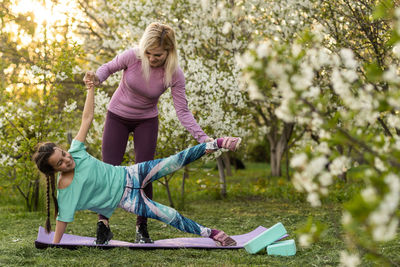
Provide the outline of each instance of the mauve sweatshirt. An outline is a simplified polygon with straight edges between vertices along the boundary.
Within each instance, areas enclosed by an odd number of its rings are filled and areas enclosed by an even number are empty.
[[[128,119],[141,119],[152,118],[158,116],[158,112],[157,105],[159,98],[167,89],[164,84],[164,67],[151,68],[150,78],[147,83],[141,73],[141,60],[137,58],[136,53],[139,51],[135,48],[124,51],[109,62],[104,64],[97,69],[96,73],[101,83],[107,79],[112,74],[118,71],[123,70],[122,78],[118,87],[111,99],[108,110],[115,114]],[[188,107],[185,91],[185,80],[183,72],[179,66],[172,77],[171,88],[171,93],[177,116],[182,125],[188,130],[199,143],[203,143],[208,137],[197,123]]]

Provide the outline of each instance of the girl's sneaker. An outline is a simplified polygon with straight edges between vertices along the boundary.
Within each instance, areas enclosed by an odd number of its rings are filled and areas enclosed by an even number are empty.
[[[241,138],[237,137],[224,137],[222,138],[218,138],[217,141],[218,147],[227,149],[232,151],[236,151],[238,149],[241,142]]]
[[[102,244],[107,245],[108,243],[112,238],[113,237],[113,233],[111,232],[109,227],[105,225],[102,221],[99,221],[97,224],[97,232],[96,237],[95,244],[100,245]]]
[[[146,224],[141,224],[138,226],[136,226],[136,238],[135,243],[141,243],[139,244],[148,243],[154,243],[153,241],[150,237],[148,233],[147,226]]]
[[[215,241],[218,246],[235,246],[237,245],[236,241],[229,236],[223,231],[218,230],[217,229],[218,233],[211,237],[210,235],[210,237]]]

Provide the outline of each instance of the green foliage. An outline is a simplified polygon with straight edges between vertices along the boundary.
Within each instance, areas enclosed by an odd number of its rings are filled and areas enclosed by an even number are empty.
[[[76,73],[77,59],[83,54],[80,46],[66,40],[57,41],[51,38],[45,29],[39,29],[32,21],[32,13],[15,15],[8,11],[2,14],[11,20],[2,21],[3,26],[14,24],[21,30],[19,38],[15,44],[8,46],[12,39],[14,33],[1,32],[2,37],[1,45],[9,49],[2,51],[2,71],[0,75],[3,81],[0,87],[0,168],[0,187],[11,195],[18,193],[24,198],[27,210],[38,210],[40,194],[39,174],[31,159],[35,146],[40,142],[51,140],[63,144],[67,143],[67,131],[75,126],[76,114],[63,108],[67,99],[83,98],[81,85],[76,85]],[[34,40],[27,47],[21,40],[24,36]],[[33,39],[38,32],[43,31],[44,39]]]
[[[364,67],[366,71],[366,74],[370,82],[379,82],[381,79],[383,72],[382,68],[376,63],[366,63]]]
[[[393,17],[394,11],[395,10],[394,1],[392,0],[380,0],[376,6],[372,16],[374,20],[384,19],[388,19]]]

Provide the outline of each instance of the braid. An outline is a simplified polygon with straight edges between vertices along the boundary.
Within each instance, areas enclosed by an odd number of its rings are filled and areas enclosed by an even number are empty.
[[[50,183],[50,179],[49,175],[46,174],[46,197],[47,217],[46,221],[45,226],[46,233],[50,233],[51,229],[50,218],[50,199],[49,195]]]
[[[55,177],[54,172],[51,176],[51,180],[50,178],[51,184],[51,191],[53,202],[55,209],[55,219],[58,214],[58,203],[57,199],[55,195],[56,188],[55,187]]]
[[[49,164],[48,160],[50,156],[54,153],[54,149],[56,146],[56,144],[49,142],[38,144],[36,151],[33,156],[33,160],[36,164],[38,168],[41,172],[45,174],[46,178],[46,198],[47,216],[45,226],[46,231],[48,234],[51,230],[50,215],[50,185],[51,187],[51,192],[55,207],[55,213],[58,214],[58,207],[56,198],[54,194],[55,188],[55,183],[54,168]]]

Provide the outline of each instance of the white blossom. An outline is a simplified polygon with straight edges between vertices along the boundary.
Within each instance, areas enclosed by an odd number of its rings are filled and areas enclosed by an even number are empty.
[[[64,107],[64,112],[69,113],[75,111],[77,107],[77,103],[76,101],[72,101],[69,105],[68,102],[65,102]]]
[[[309,234],[303,234],[299,236],[299,245],[302,247],[306,248],[310,246],[312,242],[312,236]]]
[[[256,50],[257,55],[259,59],[265,58],[270,54],[271,50],[271,46],[270,42],[261,42],[263,43],[259,44]]]
[[[351,254],[346,251],[341,251],[340,254],[340,265],[338,266],[345,267],[355,267],[361,264],[361,261],[358,254]]]
[[[387,117],[387,121],[389,126],[395,128],[400,128],[400,119],[398,115],[394,115],[390,114]]]
[[[376,201],[377,197],[377,193],[375,188],[370,186],[369,186],[361,191],[361,196],[363,197],[364,201],[369,202],[369,203],[372,202]]]
[[[321,204],[321,202],[319,196],[316,192],[312,192],[307,195],[307,201],[314,207],[320,206]]]
[[[57,74],[56,77],[58,80],[63,81],[67,79],[68,77],[65,72],[61,72]]]
[[[374,161],[375,167],[379,170],[383,172],[387,170],[387,169],[385,165],[381,159],[377,157],[375,157]]]
[[[392,51],[393,51],[393,54],[398,58],[400,58],[400,42],[399,42],[395,44]]]
[[[290,162],[290,165],[292,168],[305,167],[306,162],[307,164],[308,159],[307,155],[304,153],[300,153],[302,154],[297,154],[293,156]]]
[[[322,142],[316,147],[316,151],[323,154],[328,155],[331,153],[331,150],[330,150],[328,145],[327,142]]]
[[[348,158],[344,156],[340,156],[340,157],[334,159],[330,165],[329,166],[330,173],[335,176],[341,174],[347,170],[347,166],[349,165],[349,160]]]
[[[342,217],[341,221],[343,225],[347,225],[351,223],[353,219],[351,213],[347,211],[344,211],[342,215]]]
[[[232,26],[229,22],[225,22],[223,26],[222,31],[223,34],[227,34],[231,31],[232,27]]]
[[[37,104],[33,101],[32,100],[30,97],[26,103],[26,106],[30,108],[35,108]],[[1,114],[1,110],[0,112]]]
[[[323,186],[328,186],[332,184],[333,182],[332,176],[330,172],[323,172],[319,177],[320,184]]]
[[[395,238],[397,229],[399,224],[399,220],[397,218],[393,218],[388,224],[383,224],[375,226],[373,230],[373,239],[376,241],[389,241],[394,239]]]
[[[352,50],[347,48],[344,48],[340,50],[340,55],[343,61],[343,62],[347,68],[351,69],[355,69],[358,65],[357,61],[354,58],[354,54]]]

